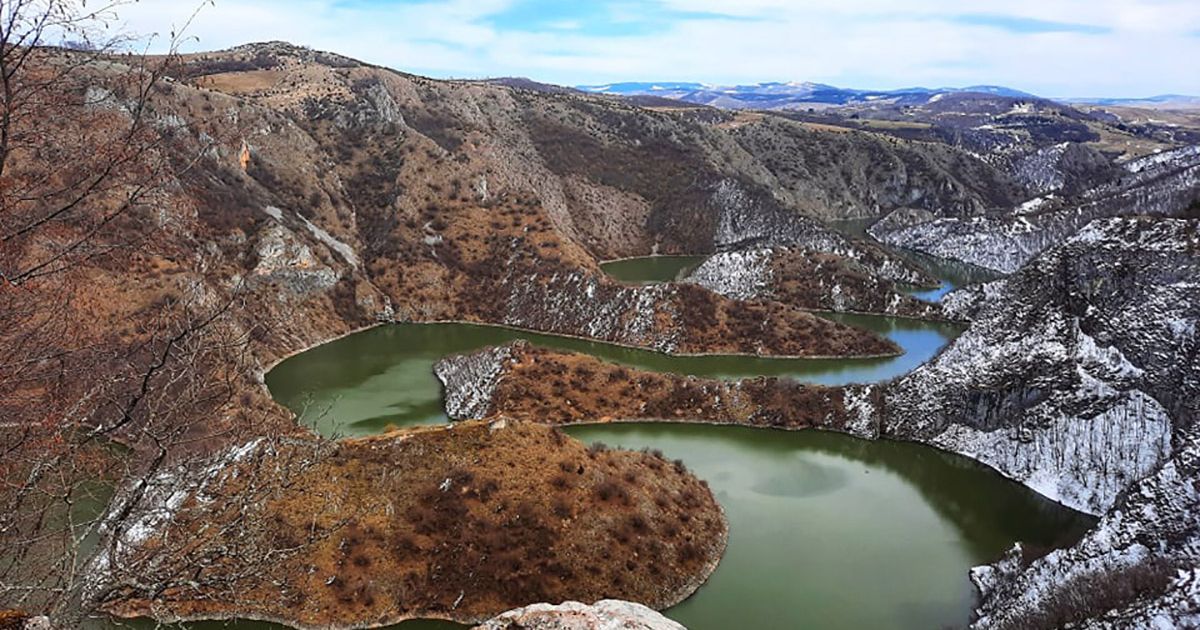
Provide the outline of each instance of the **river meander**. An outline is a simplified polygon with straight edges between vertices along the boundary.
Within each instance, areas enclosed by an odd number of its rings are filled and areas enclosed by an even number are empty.
[[[866,628],[925,629],[965,625],[976,596],[967,576],[970,567],[993,560],[1017,540],[1043,547],[1061,544],[1080,533],[1092,519],[1062,507],[972,461],[917,444],[865,441],[838,434],[810,431],[794,433],[737,427],[673,424],[575,426],[567,431],[581,440],[631,448],[659,448],[670,458],[679,458],[709,484],[730,520],[730,545],[717,571],[698,593],[666,614],[694,630],[733,628]],[[961,330],[953,326],[871,316],[828,316],[880,332],[904,347],[904,356],[880,359],[767,359],[751,357],[677,357],[594,342],[468,324],[407,324],[378,327],[319,347],[282,362],[265,377],[273,396],[321,433],[332,436],[373,434],[391,427],[445,422],[440,386],[431,369],[441,357],[523,338],[538,345],[582,352],[643,369],[728,378],[769,374],[826,384],[882,381],[903,374],[932,357]],[[672,278],[693,261],[646,259],[618,262],[622,281],[637,282]],[[408,622],[402,630],[429,630],[456,626],[439,622]],[[238,628],[276,627],[240,621]],[[192,628],[227,627],[197,623]]]
[[[827,385],[881,381],[903,374],[933,357],[959,330],[955,326],[872,316],[827,314],[829,318],[874,330],[898,343],[906,352],[898,357],[866,359],[777,359],[741,356],[677,356],[573,338],[536,334],[501,327],[466,324],[398,324],[377,327],[318,347],[284,361],[267,374],[266,382],[274,398],[300,415],[301,422],[326,435],[364,435],[377,433],[390,426],[400,427],[449,421],[443,410],[441,385],[433,373],[432,365],[443,357],[522,339],[539,346],[579,352],[642,369],[728,379],[763,375],[784,376]]]

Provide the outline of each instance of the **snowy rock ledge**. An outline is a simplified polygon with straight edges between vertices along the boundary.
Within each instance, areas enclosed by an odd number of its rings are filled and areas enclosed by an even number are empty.
[[[443,385],[445,394],[445,408],[448,415],[456,420],[487,418],[491,404],[492,396],[505,370],[507,363],[512,360],[513,344],[501,346],[488,348],[476,353],[447,357],[435,363],[434,372]],[[518,340],[517,344],[525,343]]]
[[[687,277],[686,281],[702,286],[732,299],[745,300],[761,299],[770,296],[772,292],[771,285],[773,278],[771,262],[776,252],[770,248],[763,248],[719,253],[708,258]]]
[[[616,600],[602,600],[590,606],[577,602],[566,602],[559,605],[535,604],[504,613],[476,627],[476,630],[687,630],[683,626],[640,604]]]

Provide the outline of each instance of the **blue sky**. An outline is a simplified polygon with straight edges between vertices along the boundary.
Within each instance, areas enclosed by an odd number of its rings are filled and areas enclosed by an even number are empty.
[[[516,32],[535,33],[549,31],[563,31],[579,33],[594,37],[619,37],[651,35],[668,31],[674,26],[686,21],[709,20],[744,20],[755,19],[713,12],[679,10],[652,2],[616,1],[566,2],[553,0],[523,0],[481,20],[502,32]]]
[[[1161,93],[1200,93],[1200,0],[908,0],[901,5],[891,0],[219,0],[203,9],[190,29],[196,49],[217,49],[251,41],[280,39],[337,52],[374,63],[438,77],[522,76],[567,85],[639,80],[694,81],[723,84],[769,81],[816,81],[851,87],[884,89],[916,85],[1002,84],[1051,96],[1142,96]],[[143,0],[121,10],[128,28],[140,33],[165,32],[180,24],[195,5],[182,0]]]

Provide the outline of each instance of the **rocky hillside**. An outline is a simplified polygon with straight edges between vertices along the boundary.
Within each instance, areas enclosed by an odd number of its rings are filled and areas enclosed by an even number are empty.
[[[527,92],[497,85],[437,82],[339,61],[323,61],[310,51],[267,45],[215,56],[221,60],[249,58],[265,67],[249,71],[207,65],[178,87],[203,109],[204,96],[221,105],[208,121],[238,120],[246,140],[216,148],[231,178],[223,188],[232,199],[248,190],[261,196],[261,209],[232,215],[245,237],[214,240],[232,251],[254,242],[253,277],[302,280],[292,290],[338,277],[362,278],[351,300],[340,300],[347,321],[369,321],[373,316],[506,322],[563,332],[590,320],[609,323],[587,335],[678,350],[660,344],[682,328],[656,317],[649,329],[625,315],[645,298],[670,314],[671,294],[644,296],[610,287],[594,265],[596,258],[645,253],[708,253],[743,246],[796,246],[860,259],[879,251],[873,246],[834,234],[804,217],[799,188],[788,188],[778,159],[756,155],[758,127],[782,123],[714,113],[649,111],[597,96]],[[961,312],[972,312],[975,327],[937,360],[860,405],[886,435],[926,441],[972,455],[1060,500],[1098,513],[1125,505],[1122,490],[1156,471],[1185,445],[1185,428],[1195,417],[1195,222],[1115,218],[1070,235],[1093,217],[1144,209],[1176,212],[1195,184],[1187,151],[1127,164],[1124,177],[1078,199],[1019,206],[1008,215],[943,219],[911,209],[903,177],[857,183],[856,209],[841,216],[899,208],[884,227],[997,222],[1010,232],[1034,234],[1015,256],[1009,246],[989,247],[988,231],[972,227],[961,242],[944,231],[927,238],[929,243],[964,244],[936,252],[1007,270],[1038,256],[1016,276],[984,291],[990,297]],[[925,155],[921,188],[958,196],[965,215],[992,203],[974,181],[1018,181],[985,160],[936,149],[970,167]],[[696,325],[695,347],[726,337],[721,314],[734,306],[706,291],[719,325]],[[746,320],[807,327],[806,319],[781,306],[750,314]],[[828,132],[778,132],[796,143]],[[282,223],[282,249],[261,230]],[[918,248],[916,240],[878,233],[890,242]],[[938,173],[982,173],[967,180],[944,179]],[[892,281],[912,277],[898,262]],[[788,351],[756,339],[748,347]]]
[[[185,57],[136,109],[136,72],[123,57],[78,66],[78,88],[55,95],[72,115],[48,121],[54,146],[73,169],[88,171],[110,128],[114,137],[144,115],[146,146],[121,164],[149,181],[142,189],[121,179],[80,207],[78,216],[14,236],[0,250],[6,270],[48,254],[75,254],[74,239],[86,239],[86,249],[57,277],[4,293],[5,309],[23,328],[6,328],[3,339],[22,353],[0,380],[3,442],[23,444],[26,427],[70,424],[47,445],[81,434],[112,440],[132,449],[98,457],[128,483],[98,522],[113,541],[133,522],[140,556],[121,565],[137,575],[91,590],[116,612],[221,617],[238,610],[220,607],[214,592],[253,596],[252,614],[290,619],[303,614],[322,624],[429,613],[449,616],[461,592],[444,591],[443,575],[395,573],[383,592],[360,589],[367,566],[414,567],[404,536],[428,516],[462,515],[462,503],[433,500],[447,470],[424,467],[393,505],[327,502],[328,534],[377,545],[382,555],[360,564],[324,539],[287,537],[301,528],[293,515],[312,514],[290,478],[258,486],[262,519],[256,528],[239,528],[235,518],[184,549],[165,544],[153,516],[187,499],[198,532],[216,511],[242,509],[239,479],[220,500],[193,493],[195,481],[250,471],[227,455],[244,451],[282,465],[293,455],[322,468],[302,483],[325,482],[340,465],[381,480],[401,467],[380,454],[421,440],[345,445],[344,458],[324,455],[334,444],[313,439],[263,388],[262,373],[283,357],[378,322],[460,320],[511,325],[667,351],[859,356],[895,353],[895,345],[873,333],[824,320],[774,300],[738,301],[693,284],[627,288],[602,274],[597,259],[653,252],[708,253],[776,224],[789,226],[775,235],[860,256],[901,278],[918,272],[876,246],[832,233],[771,192],[771,173],[736,143],[710,112],[658,112],[593,96],[530,91],[488,83],[431,81],[288,45],[269,44]],[[536,579],[496,582],[511,591],[475,601],[465,592],[455,618],[475,620],[542,598],[599,597],[621,578],[632,598],[668,606],[698,584],[700,573],[662,571],[663,561],[651,591],[675,579],[679,591],[660,600],[611,571],[594,578],[595,591],[551,588]],[[252,594],[241,581],[247,566],[224,560],[245,534],[272,559],[301,543],[321,557],[328,585],[296,564],[275,563],[289,572]],[[36,183],[67,172],[37,154],[19,153],[3,175]],[[560,462],[534,455],[511,464],[526,481],[553,478]],[[564,569],[593,576],[589,567],[539,555],[520,571],[560,575]],[[508,450],[534,452],[545,435],[532,430],[507,432]],[[349,533],[347,516],[358,509],[380,517],[372,533]],[[459,553],[452,544],[417,533],[422,553]],[[681,544],[673,557],[694,568],[713,558]],[[49,50],[39,64],[76,64],[77,53]],[[201,556],[213,569],[211,583],[186,571]],[[43,450],[30,446],[17,466],[37,466]],[[625,514],[627,505],[589,508],[589,516]],[[558,528],[552,505],[538,504],[537,518]],[[126,189],[143,193],[120,214]],[[701,542],[714,551],[718,530],[709,529]],[[502,526],[491,513],[474,527]],[[416,608],[397,608],[401,591]],[[17,220],[3,217],[6,239]],[[260,453],[261,444],[293,445]],[[476,590],[475,575],[457,581]],[[303,588],[287,580],[303,574]]]
[[[576,597],[563,575],[589,575],[578,597],[618,593],[665,607],[695,588],[716,554],[722,528],[705,518],[701,548],[623,549],[609,556],[637,563],[662,552],[685,568],[634,583],[621,567],[594,567],[552,535],[587,526],[590,541],[657,524],[681,509],[714,509],[690,475],[670,478],[691,494],[666,507],[648,504],[650,486],[622,490],[589,472],[576,485],[546,452],[599,458],[657,479],[653,456],[583,453],[547,429],[469,430],[481,449],[460,453],[444,435],[395,436],[340,445],[311,439],[262,388],[262,372],[283,356],[381,321],[458,320],[502,324],[668,351],[860,356],[892,353],[896,346],[874,334],[816,318],[801,307],[883,310],[902,306],[870,301],[867,291],[894,283],[928,284],[928,276],[874,244],[832,232],[812,218],[890,215],[877,231],[886,241],[1008,270],[1058,242],[1011,279],[951,300],[947,312],[976,320],[971,332],[930,365],[886,388],[779,394],[779,382],[761,382],[739,400],[782,412],[809,395],[820,413],[793,422],[924,441],[967,453],[1070,504],[1109,515],[1127,538],[1098,538],[1056,557],[1060,569],[1141,546],[1156,558],[1178,551],[1177,534],[1152,516],[1192,475],[1188,432],[1195,420],[1196,221],[1113,219],[1068,236],[1087,219],[1134,210],[1176,212],[1194,186],[1196,153],[1179,152],[1126,164],[1123,177],[1077,199],[1050,198],[999,214],[991,207],[1019,200],[1054,177],[1016,176],[1008,166],[962,148],[867,129],[848,132],[804,122],[706,109],[644,108],[621,100],[514,83],[435,81],[275,42],[188,56],[152,92],[146,110],[133,109],[125,59],[82,66],[81,89],[61,94],[94,125],[52,120],[61,138],[85,137],[144,114],[155,136],[130,169],[154,173],[153,191],[115,221],[122,182],[76,220],[5,242],[4,262],[35,260],[47,252],[73,254],[72,239],[91,234],[88,250],[54,282],[32,282],[13,305],[54,314],[53,327],[26,317],[27,330],[5,330],[39,352],[20,364],[20,378],[0,379],[0,412],[36,427],[44,406],[61,400],[75,430],[110,437],[134,449],[129,468],[163,470],[183,460],[198,467],[159,484],[161,504],[139,505],[145,494],[111,505],[108,517],[140,518],[184,503],[198,518],[179,522],[196,546],[167,546],[152,526],[134,528],[147,559],[108,601],[115,612],[194,616],[226,616],[213,593],[246,594],[253,614],[316,624],[373,623],[427,613],[473,621],[536,599]],[[751,300],[720,271],[703,282],[628,288],[606,278],[596,261],[639,254],[768,251],[786,252],[772,271],[772,290]],[[564,505],[539,503],[524,514],[545,527],[505,530],[503,516],[484,507],[488,478],[461,476],[441,454],[465,465],[492,451],[529,456],[488,460],[514,476],[505,513],[521,516],[521,497],[549,498],[541,482],[571,495]],[[525,553],[512,581],[438,572],[412,558],[414,549],[448,559],[485,549]],[[244,538],[271,552],[303,546],[317,554],[316,573],[291,556],[274,581],[247,590],[243,567],[227,560]],[[336,493],[396,480],[397,456],[422,445],[439,458],[407,458],[422,473],[395,488],[396,506],[343,494],[311,510],[312,488]],[[228,454],[251,453],[268,464],[314,466],[301,478],[262,488],[270,500],[246,505],[243,487],[260,480]],[[1016,567],[991,584],[985,610],[1001,610],[1048,566]],[[701,383],[665,382],[658,409],[684,416]],[[1065,183],[1086,180],[1088,154],[1046,156]],[[59,170],[42,156],[21,154],[5,176],[33,178]],[[292,539],[302,517],[320,513],[338,537]],[[186,483],[216,473],[227,486],[220,498],[196,493]],[[481,544],[466,552],[441,534],[469,526]],[[571,366],[571,377],[538,379],[545,388],[592,383]],[[376,521],[359,532],[346,529],[346,515],[360,510]],[[649,521],[618,521],[627,501],[646,508]],[[1121,491],[1155,470],[1162,479],[1136,496]],[[1015,250],[990,231],[1033,234]],[[264,510],[252,529],[239,526],[242,508]],[[367,577],[374,565],[390,578],[379,593]],[[211,583],[196,578],[197,559],[213,569]],[[48,51],[46,63],[64,63],[75,53]],[[158,439],[167,434],[182,447],[167,455]],[[288,448],[259,452],[262,436]],[[773,420],[730,412],[728,421]],[[380,555],[347,553],[373,545]]]
[[[1200,626],[1200,553],[1200,527],[1195,516],[1200,508],[1200,446],[1193,427],[1177,436],[1175,454],[1157,472],[1129,487],[1126,498],[1113,508],[1081,542],[1068,549],[1056,551],[1033,562],[1019,545],[996,564],[977,568],[971,574],[983,597],[973,628],[980,629],[1127,628],[1188,628]]]
[[[875,437],[876,426],[871,415],[859,415],[859,410],[877,407],[872,387],[830,387],[802,384],[786,378],[768,377],[730,381],[632,369],[584,354],[549,350],[518,342],[468,354],[447,357],[437,363],[434,370],[446,389],[446,413],[455,420],[499,416],[557,425],[603,422],[650,421],[731,424],[790,430],[813,428],[841,431],[867,438]]]
[[[918,284],[925,280],[914,268],[869,243],[847,239],[806,218],[792,196],[777,194],[777,179],[765,161],[741,145],[722,121],[690,112],[651,111],[601,97],[477,82],[437,82],[283,44],[265,44],[188,57],[173,88],[178,120],[211,138],[237,138],[231,143],[215,142],[193,180],[224,258],[244,257],[246,244],[257,254],[246,276],[278,280],[295,294],[338,294],[340,315],[357,326],[375,319],[426,321],[451,319],[496,323],[678,352],[748,352],[795,355],[876,354],[895,351],[887,344],[856,331],[829,325],[779,302],[741,304],[695,286],[623,287],[608,280],[595,265],[598,259],[649,253],[705,253],[763,238],[859,258],[890,279]],[[751,330],[780,330],[773,340],[755,339]],[[237,133],[206,129],[236,120]],[[935,189],[944,170],[926,180]]]
[[[907,209],[894,212],[871,228],[871,233],[885,243],[1008,273],[1013,272],[1041,252],[1064,241],[1085,225],[1097,218],[1141,213],[1174,216],[1194,214],[1200,199],[1200,147],[1187,147],[1128,162],[1121,167],[1117,178],[1074,197],[1065,197],[1055,192],[1035,198],[1008,211],[967,218],[944,218],[929,212]]]
[[[951,293],[942,306],[949,316],[973,320],[970,328],[933,361],[890,383],[842,388],[813,387],[772,379],[720,382],[630,371],[583,357],[510,348],[446,360],[437,368],[447,386],[451,411],[474,415],[501,412],[565,423],[589,419],[662,419],[841,430],[857,435],[919,441],[974,458],[1064,504],[1102,516],[1101,523],[1078,544],[1039,559],[1045,550],[1018,548],[996,566],[978,568],[973,576],[984,595],[978,628],[1057,628],[1074,621],[1084,627],[1131,627],[1159,617],[1184,628],[1195,622],[1198,476],[1196,436],[1200,418],[1200,355],[1196,331],[1200,316],[1200,226],[1196,220],[1130,217],[1094,221],[1064,244],[1040,256],[1009,278]]]
[[[895,383],[885,395],[884,433],[923,440],[974,457],[1060,501],[1103,515],[1100,525],[1075,546],[1031,563],[1019,548],[998,565],[979,569],[974,576],[984,595],[978,628],[1056,628],[1072,622],[1081,627],[1191,626],[1197,622],[1197,474],[1196,420],[1200,419],[1200,365],[1196,329],[1200,314],[1200,225],[1195,221],[1126,217],[1094,222],[1056,250],[1039,257],[1012,277],[955,298],[956,307],[975,314],[973,327],[937,360]]]
[[[718,253],[707,259],[684,280],[707,288],[732,299],[747,300],[767,299],[814,310],[850,313],[872,313],[920,319],[941,319],[945,317],[938,305],[920,300],[901,292],[896,283],[886,279],[886,275],[871,269],[861,261],[836,255],[791,248],[772,248],[768,247]],[[936,286],[936,281],[931,278],[925,286]]]
[[[965,217],[980,214],[989,209],[1016,205],[1028,191],[1013,177],[976,156],[940,142],[913,142],[878,133],[807,124],[778,116],[764,116],[757,123],[738,126],[730,132],[745,150],[760,159],[774,175],[780,188],[811,215],[835,219],[877,217],[899,208],[923,209],[945,216]]]
[[[887,391],[884,433],[922,440],[970,455],[1071,506],[1100,514],[1112,506],[1126,487],[1158,469],[1177,446],[1175,433],[1197,418],[1200,387],[1195,330],[1200,311],[1198,251],[1200,244],[1196,221],[1125,218],[1094,222],[1065,244],[1032,262],[1017,274],[977,291],[982,302],[967,310],[974,311],[972,327],[934,361],[895,382]]]
[[[1194,150],[1200,127],[1187,113],[1084,108],[985,85],[976,90],[908,90],[886,93],[870,93],[810,84],[771,83],[720,89],[696,84],[622,84],[589,88],[603,94],[645,94],[732,109],[723,127],[770,172],[777,195],[810,215],[835,219],[889,217],[873,233],[888,244],[989,267],[1008,274],[1040,252],[1061,242],[1095,218],[1135,213],[1178,214],[1198,199]],[[820,108],[806,108],[803,103],[821,103]]]

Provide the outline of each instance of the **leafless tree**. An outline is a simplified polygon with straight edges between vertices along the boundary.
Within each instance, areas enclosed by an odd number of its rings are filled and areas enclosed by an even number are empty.
[[[48,615],[61,627],[73,627],[101,603],[112,587],[95,576],[98,558],[112,557],[169,469],[177,478],[204,466],[197,439],[212,440],[213,428],[198,429],[197,418],[221,418],[237,407],[238,380],[247,374],[252,333],[237,317],[244,304],[236,292],[221,295],[196,282],[144,305],[135,321],[106,322],[105,304],[92,298],[91,289],[120,275],[154,234],[165,185],[189,166],[176,145],[172,129],[155,110],[156,96],[167,89],[181,36],[172,32],[165,56],[126,55],[136,40],[109,34],[123,0],[98,4],[75,0],[0,0],[0,608]],[[119,584],[138,568],[127,566],[105,578]],[[69,49],[46,45],[71,41]]]

